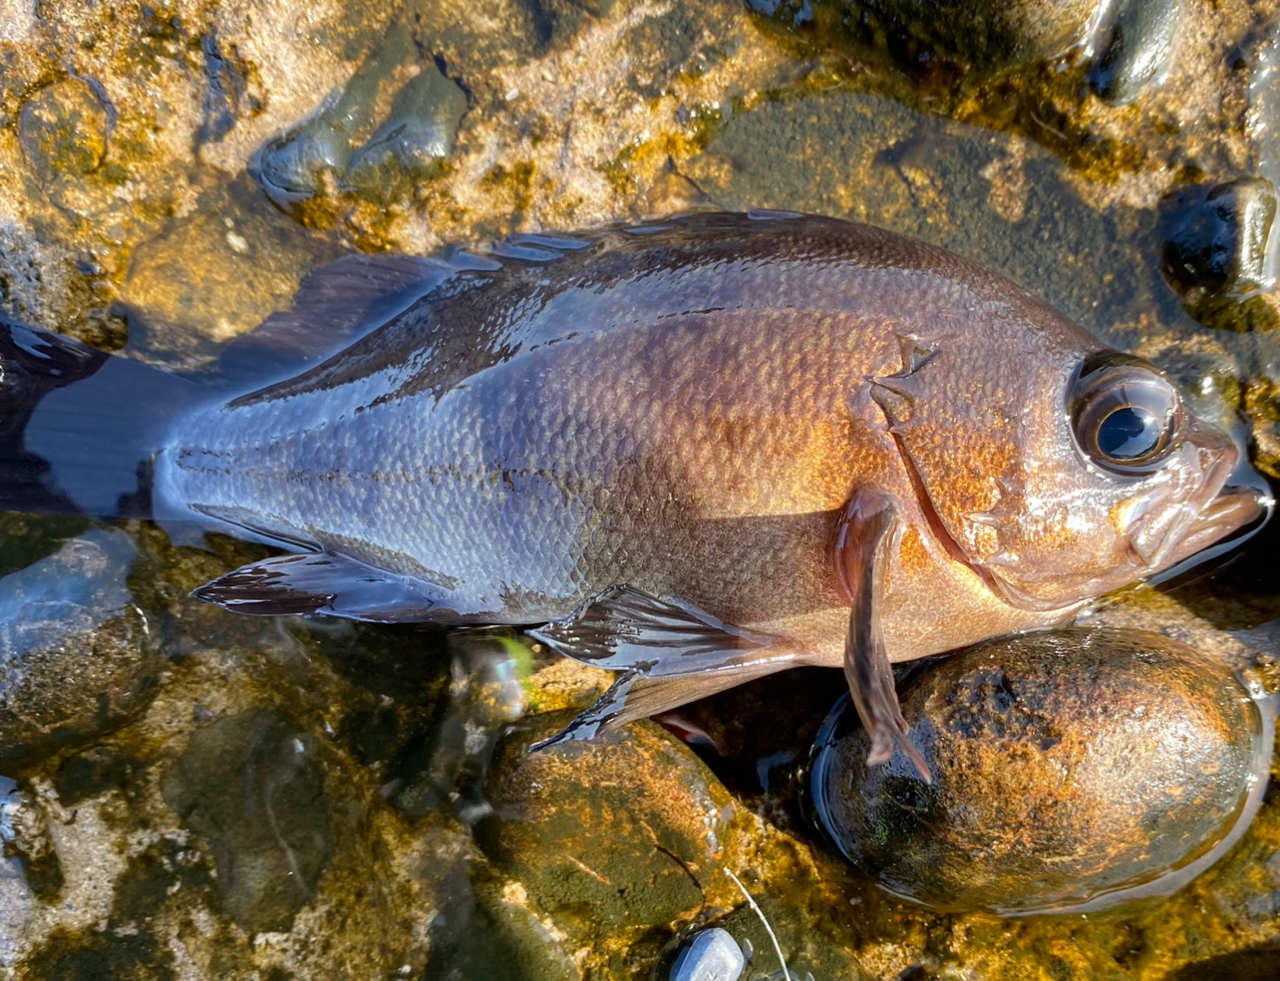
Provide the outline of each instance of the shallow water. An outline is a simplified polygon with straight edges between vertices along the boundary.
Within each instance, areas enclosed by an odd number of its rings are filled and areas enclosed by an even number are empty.
[[[224,345],[288,303],[307,270],[351,248],[423,251],[518,230],[571,229],[698,206],[787,208],[869,220],[983,260],[1038,291],[1108,342],[1156,359],[1224,419],[1243,406],[1256,429],[1258,466],[1277,476],[1280,356],[1265,287],[1248,315],[1174,292],[1161,272],[1171,193],[1271,173],[1274,99],[1257,73],[1274,62],[1274,10],[1244,0],[1182,10],[1178,47],[1168,72],[1126,107],[1096,99],[1081,52],[1011,78],[866,59],[807,29],[781,32],[734,2],[417,1],[404,6],[240,3],[17,5],[0,34],[0,298],[8,314],[219,383],[215,362]],[[159,653],[122,666],[94,629],[74,631],[51,663],[117,666],[110,688],[97,672],[29,672],[5,682],[24,722],[50,732],[44,750],[13,764],[0,822],[0,974],[17,978],[633,978],[663,971],[687,931],[713,919],[755,947],[748,978],[775,971],[769,940],[722,868],[739,873],[774,926],[792,971],[833,978],[1273,978],[1280,963],[1280,802],[1273,788],[1247,837],[1220,865],[1173,898],[1096,915],[1018,920],[925,913],[880,892],[827,849],[792,807],[794,770],[842,683],[821,673],[719,701],[703,714],[731,734],[736,754],[708,764],[652,723],[554,756],[521,753],[607,684],[607,674],[556,660],[513,635],[237,617],[189,598],[190,589],[265,552],[221,537],[175,543],[153,525],[125,522],[105,534],[128,537],[128,614]],[[1158,630],[1274,679],[1280,616],[1274,529],[1233,567],[1110,601],[1098,618]],[[87,522],[3,515],[0,569],[10,573],[58,552]]]

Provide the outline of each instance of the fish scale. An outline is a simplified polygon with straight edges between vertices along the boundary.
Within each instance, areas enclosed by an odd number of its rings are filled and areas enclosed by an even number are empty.
[[[332,277],[315,272],[295,307],[294,330],[318,332],[385,285],[384,318],[325,361],[235,398],[181,391],[186,406],[157,422],[159,393],[176,391],[155,373],[36,331],[0,333],[9,387],[26,401],[8,415],[23,444],[9,448],[5,473],[32,474],[24,491],[0,482],[0,494],[107,512],[124,491],[149,491],[157,513],[300,551],[231,571],[196,594],[245,613],[329,613],[362,619],[538,625],[535,635],[566,655],[624,670],[617,685],[567,732],[586,734],[794,664],[843,665],[878,760],[904,742],[888,664],[1068,620],[1098,595],[1150,576],[1256,520],[1271,505],[1231,437],[1197,420],[1155,365],[1114,351],[1021,287],[969,260],[868,225],[785,214],[687,215],[649,226],[503,246],[492,256],[346,258]],[[129,380],[157,390],[123,413],[100,411]],[[1137,418],[1129,392],[1153,427],[1116,442],[1104,427]],[[153,485],[135,489],[139,458]],[[1132,445],[1131,457],[1109,455],[1106,445]],[[96,461],[115,461],[106,482]]]

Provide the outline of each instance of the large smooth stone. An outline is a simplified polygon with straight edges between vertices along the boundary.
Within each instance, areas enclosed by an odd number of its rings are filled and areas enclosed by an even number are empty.
[[[931,766],[933,783],[926,783],[900,753],[883,766],[867,767],[868,740],[847,701],[835,710],[815,744],[810,786],[819,822],[845,855],[887,890],[901,897],[943,910],[988,909],[1004,915],[1101,908],[1126,899],[1173,892],[1218,859],[1243,831],[1261,800],[1270,766],[1274,722],[1231,670],[1166,637],[1141,631],[1074,629],[994,641],[953,655],[908,683],[900,696],[910,738]]]

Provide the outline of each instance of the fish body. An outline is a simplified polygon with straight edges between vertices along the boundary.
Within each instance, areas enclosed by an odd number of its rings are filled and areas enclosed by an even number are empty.
[[[360,340],[296,376],[229,399],[205,400],[175,416],[152,459],[154,509],[299,552],[229,574],[199,594],[244,612],[327,612],[364,619],[553,625],[540,636],[567,653],[627,670],[632,681],[667,678],[645,711],[793,664],[880,664],[931,655],[991,637],[1066,622],[1095,596],[1151,575],[1256,518],[1262,506],[1257,491],[1226,489],[1240,452],[1228,437],[1193,420],[1155,367],[1118,354],[1026,290],[966,259],[871,226],[790,214],[698,215],[568,239],[523,239],[504,256],[462,259]],[[1118,409],[1082,437],[1080,415],[1149,382],[1156,403]],[[851,609],[875,655],[851,652]],[[1125,466],[1100,465],[1090,441],[1101,438]],[[1166,441],[1130,465],[1150,435]]]
[[[156,484],[168,503],[281,541],[331,552],[422,582],[440,617],[491,623],[535,623],[563,618],[610,584],[627,583],[659,597],[675,597],[724,621],[788,639],[816,663],[841,663],[848,606],[831,573],[831,541],[840,510],[858,485],[881,486],[903,502],[908,533],[894,571],[886,638],[892,660],[920,657],[999,633],[1062,621],[1086,596],[1034,614],[1004,603],[936,541],[869,380],[901,372],[904,340],[944,319],[958,332],[984,331],[993,350],[1013,343],[1030,327],[1069,353],[1059,372],[1101,345],[1015,287],[954,257],[868,226],[814,220],[733,219],[687,221],[652,234],[614,233],[546,264],[467,273],[471,287],[441,302],[430,296],[332,360],[292,380],[190,413],[176,423],[156,462]],[[996,403],[1007,386],[992,362],[975,364],[957,401]]]

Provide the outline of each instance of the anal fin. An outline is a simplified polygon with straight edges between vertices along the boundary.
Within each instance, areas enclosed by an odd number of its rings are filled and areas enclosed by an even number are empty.
[[[678,601],[660,599],[629,585],[619,583],[583,604],[573,615],[528,632],[530,636],[566,656],[595,666],[620,670],[624,672],[599,699],[558,734],[532,748],[541,749],[571,740],[587,739],[637,719],[648,717],[746,682],[803,663],[802,654],[792,646],[774,646],[773,638],[730,625]]]
[[[279,615],[319,613],[372,622],[448,622],[461,619],[432,596],[428,586],[418,580],[381,571],[350,558],[328,553],[306,553],[277,556],[243,566],[198,588],[192,594],[199,599],[217,604],[234,612],[261,615]]]

